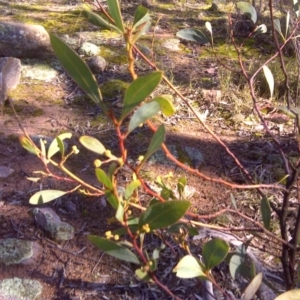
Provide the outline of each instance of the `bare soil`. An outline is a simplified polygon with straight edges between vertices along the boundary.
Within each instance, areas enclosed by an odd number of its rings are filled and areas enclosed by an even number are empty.
[[[135,277],[134,266],[124,263],[105,255],[87,241],[87,235],[92,234],[103,236],[106,231],[116,228],[114,224],[109,225],[109,221],[115,214],[103,198],[88,197],[78,194],[71,194],[46,205],[53,208],[63,220],[74,226],[76,231],[75,239],[59,244],[52,241],[35,223],[30,213],[33,208],[28,201],[31,195],[42,189],[56,189],[65,190],[72,189],[74,185],[48,178],[36,183],[25,178],[35,176],[35,171],[44,169],[39,160],[21,147],[17,137],[22,133],[10,107],[5,106],[5,116],[0,116],[0,165],[12,168],[15,172],[7,178],[0,178],[0,238],[15,237],[37,241],[40,247],[39,255],[29,265],[11,266],[0,266],[0,279],[15,277],[37,279],[43,284],[43,299],[169,299],[157,286],[140,283]],[[22,124],[29,135],[38,135],[53,136],[64,131],[72,132],[73,136],[69,146],[76,144],[81,151],[77,158],[71,158],[67,165],[72,171],[91,184],[99,185],[93,173],[93,156],[79,147],[78,136],[85,134],[93,135],[117,153],[118,143],[111,126],[105,118],[97,123],[96,119],[101,113],[97,107],[90,102],[75,102],[76,95],[82,97],[82,93],[65,73],[61,72],[57,79],[44,85],[44,90],[35,90],[32,82],[22,81],[18,89],[24,93],[14,103]],[[203,154],[205,163],[200,167],[201,173],[216,178],[230,179],[231,163],[223,159],[224,151],[208,133],[201,128],[180,102],[175,102],[179,112],[171,119],[159,119],[168,127],[167,144],[175,144],[195,147]],[[194,103],[201,111],[219,105],[218,100],[214,98],[204,99],[200,96],[201,88],[196,79],[205,76],[214,78],[217,73],[215,62],[205,59],[199,68],[193,67],[200,63],[196,54],[201,50],[199,46],[186,44],[193,54],[184,53],[166,53],[156,57],[157,61],[166,68],[166,72],[173,76],[174,82],[182,84],[182,92],[194,99]],[[200,179],[172,165],[158,164],[146,164],[142,172],[152,181],[159,175],[164,176],[172,172],[176,178],[187,175],[188,185],[197,189],[191,199],[193,212],[204,214],[216,212],[231,205],[230,196],[231,190],[221,185]],[[162,254],[164,271],[158,270],[165,276],[163,280],[175,293],[184,299],[195,299],[194,293],[200,296],[202,287],[198,281],[180,281],[171,273],[181,251],[178,246],[174,245],[175,252],[174,257]],[[142,128],[138,135],[132,136],[128,145],[130,157],[135,159],[146,150],[151,134],[146,128]],[[207,123],[218,132],[221,132],[223,140],[237,144],[243,139],[234,131],[216,119]],[[115,64],[110,64],[105,72],[97,77],[101,85],[103,77],[107,80],[118,77]],[[125,170],[119,174],[119,180],[125,186],[131,175]],[[40,101],[46,93],[50,94],[55,101]],[[158,243],[154,236],[148,243],[149,247]],[[167,24],[160,34],[170,34]],[[149,198],[141,190],[142,197],[147,202]],[[119,101],[117,97],[109,100],[114,103]],[[149,71],[143,64],[141,72]],[[170,179],[169,184],[174,186],[174,179]]]

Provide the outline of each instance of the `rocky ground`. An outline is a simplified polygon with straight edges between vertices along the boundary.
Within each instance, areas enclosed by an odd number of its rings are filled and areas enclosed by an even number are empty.
[[[23,134],[10,106],[6,105],[0,120],[0,230],[0,299],[168,299],[166,295],[155,285],[141,283],[135,278],[134,269],[130,264],[121,262],[102,253],[87,241],[88,234],[102,235],[113,226],[108,224],[114,213],[103,197],[94,198],[76,194],[69,194],[40,208],[52,209],[46,211],[54,221],[54,227],[67,223],[67,235],[59,238],[48,230],[41,211],[34,211],[35,207],[29,204],[30,195],[42,189],[54,189],[67,190],[75,186],[47,177],[36,183],[26,179],[36,175],[35,171],[44,170],[40,160],[19,146],[18,136]],[[140,42],[141,49],[154,58],[157,64],[202,113],[208,109],[209,115],[207,122],[224,139],[246,164],[250,159],[246,152],[257,153],[256,148],[262,149],[260,157],[254,160],[258,168],[250,169],[266,182],[272,182],[271,171],[261,173],[258,169],[262,161],[270,165],[278,158],[272,144],[253,138],[252,132],[260,132],[261,127],[253,121],[250,129],[244,120],[245,116],[237,111],[232,114],[229,123],[220,113],[233,111],[231,101],[221,88],[219,67],[216,62],[206,55],[207,48],[188,43],[183,43],[174,36],[178,28],[172,23],[168,23],[173,5],[159,2],[150,6],[155,20],[160,13],[161,19]],[[83,150],[77,139],[82,135],[93,135],[113,151],[117,151],[117,140],[112,126],[96,105],[88,99],[64,71],[55,56],[44,58],[22,58],[22,75],[20,84],[13,94],[13,102],[23,128],[34,139],[53,137],[63,132],[71,132],[73,136],[69,143],[69,149],[74,143],[80,150],[79,155],[68,162],[67,166],[82,179],[93,185],[99,185],[92,171],[94,157]],[[81,3],[73,1],[4,1],[2,7],[3,21],[19,21],[39,24],[56,33],[80,54],[91,65],[104,97],[104,101],[117,110],[120,105],[124,89],[130,80],[127,70],[126,53],[121,38],[106,31],[100,31],[80,18]],[[160,116],[154,121],[166,123],[168,131],[166,144],[180,160],[199,170],[207,176],[241,181],[240,172],[213,138],[199,125],[180,99],[174,98],[177,113],[170,118]],[[187,176],[193,212],[201,214],[216,212],[231,205],[230,193],[234,194],[252,217],[259,206],[253,201],[251,208],[247,203],[248,192],[239,193],[219,184],[197,178],[169,163],[160,155],[156,155],[147,163],[142,171],[149,184],[153,184],[159,174],[172,186],[176,177]],[[175,253],[163,253],[161,267],[158,272],[173,292],[184,299],[200,299],[202,292],[201,284],[193,280],[180,280],[171,272],[183,251],[174,244]],[[129,156],[133,160],[146,150],[151,134],[147,128],[142,127],[130,139]],[[209,15],[209,5],[201,8],[187,2],[175,7],[178,25],[189,15],[197,17],[199,13]],[[150,71],[150,67],[137,57],[137,74],[145,74]],[[120,172],[120,180],[125,186],[130,178],[129,170]],[[222,225],[238,222],[229,216],[214,221]],[[136,2],[126,5],[125,16],[129,19]],[[16,285],[21,286],[25,292],[18,295],[7,293],[15,289]],[[24,246],[26,253],[25,258],[20,260],[19,251]],[[150,248],[158,242],[154,237],[146,243]],[[159,87],[159,93],[171,93],[166,86]],[[274,153],[273,161],[265,153],[264,148]],[[226,281],[226,276],[221,271],[217,276]],[[15,277],[12,288],[6,280]],[[17,257],[14,262],[10,261],[12,251]],[[149,197],[141,191],[145,204]],[[287,140],[287,147],[294,148],[293,143]],[[174,174],[172,179],[167,176],[170,172]],[[192,17],[190,26],[195,25]],[[103,59],[96,61],[100,55]]]

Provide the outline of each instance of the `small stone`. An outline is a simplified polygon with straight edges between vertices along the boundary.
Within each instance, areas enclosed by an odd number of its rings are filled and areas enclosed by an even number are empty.
[[[37,297],[41,295],[43,287],[42,286],[40,282],[36,280],[22,279],[15,277],[13,278],[5,279],[1,281],[0,282],[0,299],[7,300],[32,300],[37,299]]]
[[[93,71],[97,73],[102,73],[105,69],[107,65],[106,61],[103,57],[99,56],[94,56],[87,60],[87,63],[91,69]]]
[[[84,42],[80,48],[78,53],[87,56],[96,56],[98,55],[100,51],[100,47],[92,43],[88,42]]]
[[[48,64],[38,63],[39,64],[27,65],[23,65],[22,68],[22,77],[46,82],[50,82],[54,79],[55,79],[58,74],[58,72],[49,65]]]
[[[180,40],[175,38],[171,38],[169,39],[168,39],[161,45],[165,48],[171,51],[179,51],[180,49],[179,44],[180,46]]]
[[[0,166],[0,178],[6,178],[15,172],[14,171],[14,170],[8,167],[2,166]]]
[[[6,265],[10,265],[17,264],[21,263],[32,257],[34,253],[34,242],[31,241],[12,238],[9,238],[5,239],[1,239],[0,242],[0,264],[3,263]]]
[[[54,210],[50,208],[35,208],[33,211],[33,215],[38,225],[42,227],[45,231],[49,232],[50,236],[55,240],[59,241],[72,239],[74,236],[74,227],[67,223],[61,221],[60,217],[56,214]]]

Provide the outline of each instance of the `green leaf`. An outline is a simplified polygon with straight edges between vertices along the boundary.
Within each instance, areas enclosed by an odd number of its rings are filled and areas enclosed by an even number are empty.
[[[117,209],[119,204],[118,198],[109,190],[106,190],[105,193],[106,198],[110,204],[114,209]]]
[[[262,273],[258,273],[253,279],[247,287],[244,293],[244,300],[249,300],[253,299],[253,298],[260,286],[262,282],[263,276],[263,274]]]
[[[271,71],[270,70],[265,64],[263,67],[263,71],[266,78],[267,82],[269,86],[271,98],[272,98],[274,89],[274,78]]]
[[[176,276],[180,278],[190,278],[199,277],[202,279],[207,279],[207,277],[203,271],[197,259],[190,255],[185,255],[179,262],[173,270],[173,272],[176,272]]]
[[[163,143],[165,139],[165,136],[166,134],[164,125],[160,125],[160,126],[152,137],[151,142],[148,149],[146,154],[144,156],[143,162],[147,160],[150,156],[160,148]]]
[[[210,33],[212,36],[212,27],[211,23],[207,21],[206,23],[205,21],[205,26],[206,28]]]
[[[119,202],[118,205],[118,209],[117,207],[115,218],[121,223],[123,223],[124,219],[124,205],[123,207],[122,203]]]
[[[168,117],[174,114],[175,113],[175,109],[172,103],[172,101],[173,97],[170,95],[161,95],[156,97],[151,101],[156,101],[160,106],[160,108],[164,115]]]
[[[135,274],[139,280],[146,282],[150,281],[151,279],[151,278],[146,271],[145,271],[141,269],[137,269],[135,272]]]
[[[210,43],[210,40],[206,37],[205,33],[204,35],[201,31],[195,29],[187,28],[188,29],[183,29],[177,32],[176,35],[177,37],[190,41],[196,42],[204,45],[205,44]]]
[[[300,289],[293,289],[295,290],[291,290],[282,294],[275,298],[275,300],[299,300],[300,298]]]
[[[120,236],[128,234],[127,230],[125,230],[127,229],[123,227],[113,231],[112,234],[114,235],[118,235]],[[130,230],[134,235],[138,230],[138,225],[130,225],[128,226]]]
[[[178,180],[177,187],[178,193],[181,199],[184,195],[184,192],[186,184],[186,177],[182,177]]]
[[[55,54],[59,60],[62,65],[71,77],[79,86],[96,104],[100,105],[103,111],[106,112],[106,108],[102,101],[102,96],[98,87],[97,82],[92,73],[88,67],[80,57],[65,43],[60,39],[54,35],[50,33],[50,38],[51,44]]]
[[[107,20],[97,14],[86,10],[82,12],[82,15],[91,23],[99,27],[103,27],[105,28],[116,32],[122,34],[122,31],[118,28],[112,24]]]
[[[150,16],[148,12],[148,9],[140,5],[139,5],[135,12],[133,24],[133,28],[135,28],[142,24],[147,22],[150,21]]]
[[[128,126],[128,134],[134,130],[136,128],[155,115],[160,111],[160,107],[158,103],[152,101],[144,104],[136,110],[131,118],[131,119]]]
[[[154,91],[159,84],[162,78],[162,72],[157,71],[143,77],[138,78],[132,82],[126,91],[124,99],[123,108],[120,119],[120,122],[131,112],[143,101]]]
[[[100,155],[103,155],[106,150],[102,143],[97,139],[93,137],[89,136],[81,136],[79,139],[80,142],[84,147],[93,152]]]
[[[111,181],[107,175],[106,175],[105,171],[99,168],[95,168],[96,176],[99,182],[101,182],[104,186],[106,188],[110,190],[114,189],[113,188],[113,185]]]
[[[236,279],[239,274],[240,274],[239,270],[243,262],[244,256],[242,254],[238,253],[234,253],[231,257],[230,259],[229,266],[230,273],[233,279]]]
[[[119,259],[125,261],[136,264],[140,264],[140,263],[136,255],[131,251],[125,247],[118,243],[112,241],[105,238],[99,237],[100,236],[89,235],[87,239],[91,242],[102,251],[107,254],[114,257]]]
[[[190,236],[195,236],[199,234],[197,228],[187,225],[189,224],[181,223],[177,223],[170,226],[167,231],[169,233],[173,233],[178,234],[182,232],[180,231],[185,231]]]
[[[141,216],[139,220],[139,227],[141,231],[144,225],[149,224],[150,230],[154,230],[160,228],[164,228],[171,225],[175,223],[182,217],[183,217],[190,205],[190,201],[177,200],[179,201],[170,201],[162,203],[158,203],[154,204],[147,208],[147,209]]]
[[[73,136],[72,135],[71,133],[62,133],[64,134],[60,134],[57,138],[53,139],[53,140],[50,145],[48,151],[48,159],[49,159],[58,152],[60,151],[60,152],[63,158],[64,154],[64,144],[62,141],[65,139],[69,139]]]
[[[41,137],[40,139],[39,142],[40,140],[40,145],[41,153],[43,157],[46,157],[46,152],[45,143],[47,143],[47,141],[42,139]]]
[[[125,190],[125,199],[128,200],[136,189],[141,185],[141,182],[139,180],[135,180],[131,182],[127,186]]]
[[[110,14],[112,17],[114,21],[117,28],[123,33],[124,33],[124,26],[121,13],[119,2],[118,0],[108,0],[105,2],[107,2],[109,9]]]
[[[35,155],[38,155],[40,151],[34,144],[34,143],[29,140],[29,139],[24,136],[20,136],[19,139],[20,143],[24,149],[25,149],[29,152]]]
[[[47,203],[56,199],[68,193],[69,192],[66,192],[58,190],[44,190],[36,193],[32,196],[31,197],[29,201],[30,204],[37,205]]]
[[[137,29],[133,39],[132,42],[134,43],[146,32],[147,32],[151,25],[151,21],[148,21],[140,25],[138,29]]]
[[[217,239],[213,239],[208,242],[204,244],[202,253],[203,259],[203,261],[207,270],[211,270],[214,267],[221,263],[226,257],[228,253],[229,249],[229,248],[228,244],[224,241],[220,239],[216,238]]]
[[[268,230],[270,229],[271,213],[271,209],[270,204],[268,199],[264,197],[261,201],[261,212],[264,225],[264,227]]]
[[[254,24],[257,22],[257,14],[255,9],[250,3],[246,2],[238,2],[237,4],[237,8],[244,14],[245,14],[250,17]]]

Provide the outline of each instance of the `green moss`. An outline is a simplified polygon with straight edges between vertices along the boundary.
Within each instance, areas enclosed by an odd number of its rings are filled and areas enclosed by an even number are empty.
[[[90,27],[89,23],[85,19],[80,16],[81,11],[65,12],[45,12],[45,7],[37,5],[11,5],[11,7],[15,9],[15,13],[13,17],[13,21],[29,24],[36,24],[44,26],[47,31],[59,33],[66,33],[77,32],[81,31]]]
[[[128,83],[125,82],[121,80],[116,79],[105,83],[104,84],[100,86],[100,89],[104,98],[113,98],[117,96],[117,95],[121,95],[123,97],[125,94],[125,92],[128,87]]]
[[[128,57],[125,48],[116,47],[112,47],[107,45],[102,45],[100,55],[106,59],[109,63],[118,64],[120,65],[128,63]]]

